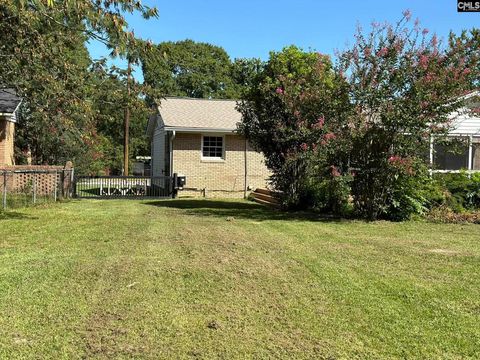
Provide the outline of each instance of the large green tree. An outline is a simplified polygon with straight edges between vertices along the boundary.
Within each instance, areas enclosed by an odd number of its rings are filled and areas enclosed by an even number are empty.
[[[175,42],[163,42],[154,47],[151,51],[142,54],[142,66],[145,82],[159,91],[162,95],[177,96],[184,96],[198,98],[237,98],[239,94],[239,84],[235,83],[232,75],[234,67],[227,53],[223,48],[206,43],[198,43],[191,40]]]
[[[340,56],[341,69],[348,79],[349,94],[354,110],[350,119],[348,136],[352,139],[351,166],[357,169],[352,188],[355,208],[359,215],[372,219],[383,217],[401,219],[422,211],[425,201],[422,191],[427,174],[425,153],[428,153],[430,136],[440,136],[447,133],[451,125],[451,114],[463,106],[462,95],[471,89],[472,82],[471,75],[473,70],[469,67],[471,63],[465,56],[469,48],[453,40],[449,46],[443,46],[435,34],[431,35],[428,29],[421,27],[418,20],[413,22],[409,11],[405,11],[401,20],[393,25],[374,24],[369,32],[358,31],[355,44]]]
[[[2,4],[0,8],[0,43],[3,62],[0,72],[0,83],[15,88],[23,100],[22,116],[17,127],[17,148],[23,152],[31,151],[35,163],[59,163],[76,158],[85,150],[79,145],[88,142],[92,118],[91,105],[85,100],[90,94],[88,68],[90,64],[90,59],[84,44],[86,39],[83,33],[70,30],[51,21],[46,17],[38,17],[35,11],[25,8],[20,9]]]
[[[347,168],[347,160],[340,144],[341,134],[344,129],[346,110],[349,108],[345,81],[334,71],[332,63],[328,56],[313,52],[306,52],[292,45],[279,52],[271,52],[269,60],[258,69],[250,71],[247,77],[248,90],[243,93],[243,101],[238,105],[243,118],[240,130],[256,148],[265,155],[267,167],[273,172],[271,179],[274,187],[281,192],[284,207],[302,207],[309,187],[310,177],[319,178],[323,176],[329,177],[338,172],[337,168]],[[313,167],[317,173],[312,174]]]
[[[144,6],[140,3],[126,0],[98,1],[40,1],[18,1],[0,0],[0,56],[3,61],[0,70],[0,83],[4,86],[14,87],[24,100],[21,119],[18,128],[17,146],[19,157],[28,150],[32,153],[34,163],[61,163],[72,159],[78,168],[88,170],[98,151],[102,149],[102,142],[97,130],[96,105],[96,91],[102,90],[93,78],[97,75],[89,70],[91,62],[84,44],[90,40],[101,41],[112,51],[112,55],[125,55],[138,52],[138,47],[149,44],[137,41],[129,30],[123,14],[130,12],[140,12],[144,17],[155,16],[157,11]],[[124,106],[125,102],[118,104]]]

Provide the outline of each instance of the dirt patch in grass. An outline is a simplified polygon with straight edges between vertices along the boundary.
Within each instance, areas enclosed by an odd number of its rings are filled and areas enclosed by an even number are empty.
[[[440,254],[440,255],[451,256],[468,256],[468,254],[453,250],[449,249],[445,249],[437,248],[436,249],[432,249],[428,250],[429,253]]]

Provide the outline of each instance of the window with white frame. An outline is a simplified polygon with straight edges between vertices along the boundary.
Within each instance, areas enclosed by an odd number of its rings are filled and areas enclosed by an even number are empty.
[[[220,160],[224,159],[224,136],[216,136],[204,135],[202,138],[202,158],[207,159],[213,159]]]

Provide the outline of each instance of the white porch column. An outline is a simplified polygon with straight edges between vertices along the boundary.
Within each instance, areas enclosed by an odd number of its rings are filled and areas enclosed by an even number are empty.
[[[473,158],[473,135],[469,135],[469,139],[468,156],[468,170],[472,170]]]
[[[430,163],[430,168],[429,170],[431,176],[433,174],[434,156],[434,142],[433,135],[430,135],[430,144],[429,153],[430,159],[429,157]]]

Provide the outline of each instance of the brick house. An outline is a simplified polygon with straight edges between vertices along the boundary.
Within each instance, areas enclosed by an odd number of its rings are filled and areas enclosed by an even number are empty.
[[[237,125],[241,120],[241,115],[236,109],[236,101],[168,97],[162,101],[157,114],[149,119],[147,132],[151,140],[152,176],[170,176],[174,173],[186,176],[186,185],[179,195],[216,197],[242,197],[249,191],[259,187],[266,187],[270,173],[265,165],[263,155],[252,148],[248,143],[245,138],[237,133]]]
[[[5,88],[0,88],[0,166],[9,166],[14,165],[14,136],[16,117],[21,101],[13,89]]]

